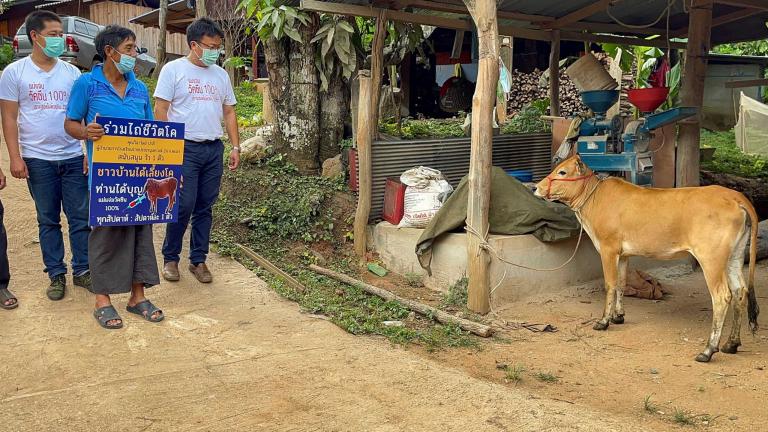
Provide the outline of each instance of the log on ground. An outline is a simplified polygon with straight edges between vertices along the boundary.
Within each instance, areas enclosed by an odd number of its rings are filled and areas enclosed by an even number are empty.
[[[388,301],[395,301],[403,305],[408,309],[419,313],[425,316],[430,317],[443,324],[454,324],[465,330],[482,337],[488,337],[492,335],[494,329],[488,326],[468,320],[457,317],[428,305],[418,302],[400,297],[386,290],[363,282],[343,274],[315,265],[308,266],[312,271],[345,283],[349,285],[358,287],[368,293],[382,298]]]

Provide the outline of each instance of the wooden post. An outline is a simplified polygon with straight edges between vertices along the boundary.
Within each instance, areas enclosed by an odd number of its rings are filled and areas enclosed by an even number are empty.
[[[372,88],[371,99],[367,103],[372,104],[372,110],[370,118],[365,121],[373,122],[372,137],[376,139],[379,135],[378,121],[379,117],[380,99],[382,83],[383,67],[383,53],[384,43],[387,36],[386,25],[386,11],[382,8],[378,14],[376,21],[376,27],[372,44],[371,77],[371,84]]]
[[[370,214],[371,202],[371,148],[374,124],[370,121],[374,105],[371,102],[373,92],[377,92],[381,89],[374,89],[372,83],[371,72],[367,70],[361,70],[358,75],[359,89],[359,96],[357,130],[356,139],[359,170],[358,200],[354,223],[354,245],[356,254],[360,257],[364,257],[367,250],[366,242],[367,238],[366,230]]]
[[[167,23],[168,0],[160,0],[159,7],[159,34],[156,55],[156,65],[151,77],[155,79],[159,78],[160,71],[166,62],[166,55]]]
[[[560,30],[552,30],[552,37],[549,61],[549,75],[550,87],[549,91],[550,95],[550,115],[555,117],[560,116],[560,101],[559,97],[560,81],[559,73],[560,51]]]
[[[711,32],[713,0],[693,0],[690,8],[688,41],[684,71],[680,93],[681,102],[683,106],[695,106],[702,110],[704,95],[704,87],[707,68],[707,56],[711,47]],[[679,132],[676,163],[676,187],[698,186],[700,174],[699,150],[700,142],[700,112],[698,116],[681,122]]]
[[[376,26],[372,46],[371,71],[361,70],[358,75],[359,89],[358,117],[356,135],[357,151],[359,167],[358,186],[358,202],[354,224],[354,241],[355,251],[358,256],[364,257],[367,250],[367,236],[366,229],[370,215],[372,182],[371,173],[372,167],[371,150],[372,142],[378,135],[379,106],[383,71],[383,49],[386,36],[386,13],[382,8],[377,17]]]
[[[466,5],[475,23],[479,40],[479,61],[477,81],[472,105],[471,150],[469,174],[469,193],[467,213],[468,237],[468,309],[478,313],[486,313],[490,311],[490,254],[483,247],[486,239],[481,237],[488,233],[488,215],[490,203],[493,124],[493,109],[496,98],[496,88],[499,76],[498,60],[499,56],[499,46],[496,0],[465,0]]]

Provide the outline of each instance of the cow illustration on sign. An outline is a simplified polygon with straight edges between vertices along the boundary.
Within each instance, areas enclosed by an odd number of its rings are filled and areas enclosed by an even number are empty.
[[[177,179],[173,177],[169,177],[161,180],[152,178],[148,178],[144,186],[142,193],[139,197],[143,201],[142,197],[146,196],[150,203],[150,211],[152,215],[157,214],[157,200],[168,198],[169,200],[168,204],[165,210],[165,214],[172,214],[176,199]]]

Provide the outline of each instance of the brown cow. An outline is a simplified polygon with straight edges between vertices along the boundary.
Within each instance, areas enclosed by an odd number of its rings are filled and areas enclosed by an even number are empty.
[[[718,350],[722,329],[731,300],[735,298],[732,331],[722,351],[734,355],[740,345],[740,329],[743,312],[747,310],[751,331],[756,332],[759,311],[754,288],[758,218],[753,206],[741,193],[718,186],[670,189],[643,188],[614,177],[601,180],[576,155],[558,165],[549,176],[537,184],[536,195],[551,201],[557,200],[572,208],[601,256],[606,288],[606,302],[602,319],[595,324],[594,330],[606,330],[611,322],[621,325],[624,321],[622,297],[626,282],[627,264],[629,256],[642,256],[660,259],[677,259],[691,254],[696,258],[702,269],[712,298],[713,318],[711,333],[707,346],[695,359],[707,363]],[[747,242],[751,233],[749,284],[745,284],[742,270]]]
[[[169,201],[165,211],[166,214],[171,214],[175,204],[177,183],[177,179],[173,177],[170,177],[160,180],[148,178],[144,186],[143,194],[144,192],[150,202],[150,210],[151,214],[157,214],[157,203],[158,199],[168,198]]]

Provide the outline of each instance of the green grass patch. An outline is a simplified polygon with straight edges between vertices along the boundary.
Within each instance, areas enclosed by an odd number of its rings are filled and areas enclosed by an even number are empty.
[[[702,129],[701,134],[701,143],[702,147],[708,147],[716,149],[712,160],[702,162],[701,167],[705,170],[719,173],[736,175],[741,177],[754,178],[764,178],[768,177],[768,159],[760,156],[748,155],[744,153],[737,147],[734,131],[714,132]]]
[[[244,164],[240,171],[224,173],[221,197],[214,208],[214,226],[212,239],[220,253],[232,255],[247,263],[236,244],[248,246],[300,280],[306,288],[305,293],[297,292],[270,274],[251,266],[279,295],[297,302],[306,313],[325,315],[338,326],[355,335],[380,335],[397,344],[420,344],[430,351],[451,347],[478,347],[478,339],[454,325],[441,325],[426,317],[408,318],[411,312],[396,302],[389,302],[366,293],[362,289],[349,286],[306,270],[306,265],[317,260],[319,250],[328,262],[322,265],[344,273],[356,274],[356,258],[351,256],[351,245],[344,239],[351,228],[354,200],[346,198],[347,192],[343,181],[299,174],[296,168],[277,155],[260,162]],[[404,326],[385,326],[384,321],[402,321]]]
[[[380,124],[380,132],[405,139],[447,138],[459,138],[465,136],[462,127],[464,120],[463,118],[456,118],[452,119],[426,119],[422,120],[416,119],[403,119],[399,129],[397,123],[393,122]]]
[[[677,424],[686,426],[689,425],[694,425],[696,417],[686,410],[675,408],[673,413],[672,420]]]
[[[525,370],[524,366],[518,364],[513,366],[506,366],[504,370],[505,374],[505,379],[516,384],[522,381]]]
[[[559,381],[558,377],[548,372],[537,372],[534,376],[540,381],[548,383],[556,383]]]
[[[447,306],[462,308],[466,307],[468,296],[468,277],[463,277],[450,286],[447,293],[443,297],[441,304],[444,307],[449,307]]]

